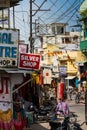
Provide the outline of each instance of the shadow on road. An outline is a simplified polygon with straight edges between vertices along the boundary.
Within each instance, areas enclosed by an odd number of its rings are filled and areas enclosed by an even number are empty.
[[[29,127],[33,130],[50,130],[50,128],[49,123],[38,123],[37,124],[33,124]]]

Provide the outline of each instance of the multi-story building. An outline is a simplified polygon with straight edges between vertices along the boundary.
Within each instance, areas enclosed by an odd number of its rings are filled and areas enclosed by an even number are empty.
[[[75,31],[70,32],[66,32],[66,26],[69,24],[65,23],[55,23],[48,25],[44,26],[44,30],[42,26],[39,32],[39,35],[42,40],[41,39],[42,44],[41,42],[41,48],[42,48],[43,48],[43,51],[42,50],[42,49],[41,50],[43,53],[42,56],[43,56],[42,61],[41,63],[45,65],[49,64],[54,66],[55,67],[52,69],[57,71],[55,72],[59,72],[58,67],[59,65],[59,69],[63,71],[63,69],[66,70],[65,67],[67,67],[67,72],[65,72],[69,75],[76,75],[78,71],[78,69],[76,69],[76,63],[80,61],[84,61],[82,60],[84,59],[82,53],[81,54],[79,46],[80,42],[80,32],[73,32]],[[78,57],[78,52],[81,56],[82,57]],[[58,70],[54,69],[54,68],[58,68],[56,69]],[[46,30],[48,31],[43,31]],[[60,68],[63,67],[65,68]],[[70,61],[71,59],[71,63]],[[55,66],[56,64],[56,67]]]
[[[75,32],[73,29],[71,32],[67,32],[66,29],[66,28],[68,24],[66,23],[55,23],[48,25],[44,26],[43,25],[39,31],[39,36],[41,40],[41,49],[39,49],[39,52],[37,51],[39,53],[41,53],[42,58],[41,62],[41,66],[49,66],[53,69],[52,70],[53,77],[68,77],[65,79],[69,80],[73,79],[78,76],[80,77],[79,70],[79,63],[83,62],[85,59],[84,55],[83,54],[80,50],[80,32]],[[74,82],[75,84],[75,81]]]

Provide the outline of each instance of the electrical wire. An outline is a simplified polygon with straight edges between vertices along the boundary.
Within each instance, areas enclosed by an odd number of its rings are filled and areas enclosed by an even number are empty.
[[[61,2],[58,0],[53,1],[55,0],[47,0],[47,2],[50,2],[49,7],[50,5],[49,9],[51,9],[51,13],[51,15],[49,16],[47,12],[42,13],[44,14],[40,13],[38,13],[43,15],[39,15],[40,19],[41,22],[45,24],[46,24],[48,20],[50,24],[52,21],[51,22],[52,18],[54,22],[58,21],[56,22],[63,20],[61,21],[65,20],[69,22],[70,22],[70,19],[74,20],[73,19],[76,14],[76,11],[73,10],[77,10],[78,11],[80,3],[78,0],[77,1],[75,0],[74,1],[72,4],[69,0],[65,1],[67,0],[64,0],[64,2],[62,2],[60,7],[59,8],[58,2]],[[19,20],[19,16],[18,19],[16,16],[16,22],[17,20],[16,25],[22,30],[20,31],[25,33],[25,34],[24,38],[28,37],[25,35],[27,35],[27,31],[28,31],[30,31],[26,29],[29,29],[25,27],[28,26],[29,28],[29,24],[27,21],[27,23],[25,22],[24,13],[22,13],[22,18],[24,18]],[[28,5],[27,0],[24,1],[26,5],[25,6],[26,6],[25,10],[27,9],[29,12],[29,3]],[[54,9],[58,9],[56,11],[52,12],[53,7]],[[23,11],[23,7],[24,5],[21,4],[21,7]],[[64,9],[64,6],[68,6],[68,8]],[[46,15],[44,16],[48,18],[45,18],[42,16]],[[22,21],[23,25],[21,23]],[[55,19],[53,18],[56,17]],[[46,31],[48,30],[43,30]],[[27,8],[28,6],[28,10]],[[61,15],[60,13],[61,11]],[[29,36],[29,32],[28,33]]]
[[[72,14],[75,9],[77,11],[77,7],[79,7],[80,6],[75,4],[74,8],[71,8],[69,9],[69,12],[67,12],[68,10],[65,13],[63,13],[64,14],[57,18],[56,21],[59,21],[64,18],[65,16]],[[67,13],[66,13],[67,12]]]
[[[61,14],[57,17],[59,18],[57,18],[53,21],[58,21],[58,19],[62,19],[60,18],[64,19],[64,17],[67,13],[67,15],[71,13],[70,12],[73,8],[74,10],[74,5],[75,7],[78,1],[74,1],[66,10],[67,11],[65,11]],[[58,9],[57,13],[59,11]]]
[[[57,7],[56,4],[57,6],[57,2],[60,0],[56,0],[54,1],[50,0],[50,2],[53,4],[49,7],[49,11],[50,9],[51,11],[54,6]],[[44,13],[39,16],[40,17],[44,17],[42,16],[46,15],[46,12],[44,12]]]

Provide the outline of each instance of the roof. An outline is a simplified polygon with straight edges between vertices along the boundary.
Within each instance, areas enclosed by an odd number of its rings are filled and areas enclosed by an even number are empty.
[[[11,7],[19,5],[19,2],[24,0],[8,0],[11,2],[9,3],[10,7]],[[0,10],[7,8],[8,7],[2,7],[4,6],[0,7]],[[3,0],[2,1],[2,4],[5,4],[3,2],[8,1],[6,0],[3,1]]]
[[[75,78],[77,76],[68,76],[64,79],[66,79],[70,80]]]
[[[51,25],[55,25],[64,26],[68,25],[68,23],[59,23],[55,22],[57,23],[51,23]]]
[[[19,2],[23,0],[10,0],[10,6],[14,6],[18,5]]]

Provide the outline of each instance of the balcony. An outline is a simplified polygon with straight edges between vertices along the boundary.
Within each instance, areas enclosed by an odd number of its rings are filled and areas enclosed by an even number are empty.
[[[80,50],[85,54],[87,54],[87,40],[83,40],[85,41],[80,41]]]

